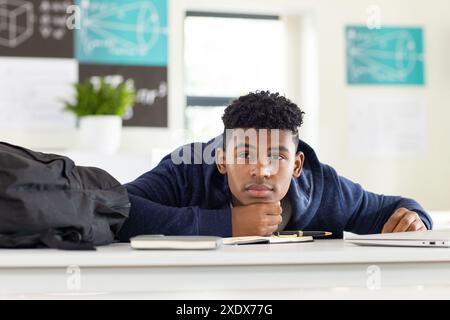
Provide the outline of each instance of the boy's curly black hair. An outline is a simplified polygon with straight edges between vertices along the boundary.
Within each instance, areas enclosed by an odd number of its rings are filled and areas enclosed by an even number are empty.
[[[225,110],[222,119],[224,124],[225,130],[239,128],[273,129],[291,130],[298,140],[298,129],[303,123],[303,119],[304,113],[297,105],[278,93],[272,93],[268,91],[257,91],[240,97],[232,102]]]

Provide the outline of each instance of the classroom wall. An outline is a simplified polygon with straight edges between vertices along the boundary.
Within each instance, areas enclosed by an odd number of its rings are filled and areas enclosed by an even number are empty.
[[[297,48],[302,62],[296,64],[291,71],[288,95],[307,112],[306,123],[302,131],[304,139],[317,149],[320,159],[336,168],[340,174],[360,183],[368,190],[388,194],[399,194],[417,199],[430,211],[450,210],[450,151],[447,147],[450,136],[450,127],[446,125],[446,120],[450,115],[450,62],[448,58],[450,50],[450,2],[446,0],[377,0],[209,0],[169,0],[169,65],[168,72],[169,94],[169,129],[150,129],[126,128],[123,135],[122,153],[146,152],[154,148],[171,148],[185,142],[183,127],[184,100],[183,77],[183,18],[186,10],[197,10],[254,13],[288,14],[299,19],[299,32],[289,38],[310,45],[308,52]],[[346,84],[346,69],[344,27],[349,24],[365,24],[367,17],[366,8],[374,3],[382,9],[382,23],[387,25],[419,26],[424,28],[426,59],[425,63],[426,83],[425,87],[397,87],[365,86],[351,87]],[[391,159],[356,159],[349,154],[349,126],[348,99],[355,94],[370,94],[382,95],[392,94],[423,95],[426,101],[427,131],[427,153]],[[41,132],[36,133],[4,131],[0,129],[0,136],[4,139],[31,147],[66,147],[71,145],[76,136],[74,131],[58,134]]]
[[[345,0],[340,1],[317,1],[318,33],[319,50],[320,108],[320,154],[323,161],[330,163],[343,175],[357,181],[370,190],[387,194],[399,194],[417,199],[429,210],[448,210],[450,206],[450,151],[448,147],[450,138],[450,128],[446,123],[450,115],[450,62],[449,58],[450,46],[450,2],[445,0],[433,0],[429,1],[415,0],[375,1]],[[388,25],[420,26],[424,28],[425,54],[425,77],[426,85],[422,87],[348,87],[345,81],[345,45],[342,34],[345,24],[364,22],[365,9],[370,4],[377,4],[382,10],[382,23]],[[375,94],[381,95],[400,94],[423,95],[426,101],[427,131],[427,145],[425,154],[409,155],[395,159],[375,159],[357,160],[348,155],[349,132],[348,96],[354,94]]]
[[[450,126],[446,126],[446,120],[450,115],[450,61],[448,57],[450,50],[450,2],[446,0],[377,0],[260,0],[232,1],[211,0],[207,1],[187,0],[185,1],[172,1],[173,18],[179,18],[180,12],[187,9],[286,14],[304,19],[300,27],[308,29],[297,35],[298,43],[306,43],[310,46],[317,46],[306,52],[300,52],[302,63],[295,65],[290,76],[289,94],[307,113],[303,138],[317,149],[320,159],[336,168],[338,173],[360,183],[367,189],[375,192],[387,194],[398,194],[416,199],[430,211],[444,211],[450,209],[450,151],[447,147],[450,136]],[[366,10],[371,5],[377,5],[381,10],[381,25],[422,27],[424,31],[425,55],[425,86],[348,86],[346,80],[346,59],[345,26],[349,24],[365,25],[368,16]],[[378,157],[363,159],[352,157],[349,151],[349,136],[352,132],[349,126],[349,98],[354,95],[392,95],[423,96],[426,104],[426,148],[424,153],[392,157]],[[178,49],[180,39],[176,34],[171,43]],[[317,76],[311,63],[317,63]],[[296,73],[304,75],[297,78]],[[313,84],[318,81],[317,89]]]

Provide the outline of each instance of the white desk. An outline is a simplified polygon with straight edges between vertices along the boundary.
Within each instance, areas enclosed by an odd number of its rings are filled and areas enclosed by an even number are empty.
[[[319,298],[323,299],[374,298],[450,298],[450,249],[430,248],[394,248],[358,247],[339,240],[324,240],[311,243],[267,245],[227,246],[215,251],[135,251],[130,249],[128,244],[117,244],[100,248],[95,252],[77,252],[50,250],[0,250],[0,298],[37,298],[41,299],[82,298],[109,299],[121,298],[176,299],[300,299]],[[79,266],[81,277],[77,278],[76,268],[66,269],[71,265]],[[375,270],[375,274],[369,274],[368,270]],[[67,272],[75,269],[75,274]]]

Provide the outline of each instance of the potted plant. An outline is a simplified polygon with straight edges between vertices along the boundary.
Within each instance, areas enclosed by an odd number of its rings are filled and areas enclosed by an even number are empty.
[[[75,98],[73,102],[65,101],[65,110],[75,113],[79,121],[79,148],[88,151],[94,151],[104,153],[115,153],[120,148],[122,125],[122,119],[128,109],[133,106],[135,99],[135,90],[133,80],[124,81],[123,76],[113,75],[115,76],[97,77],[93,77],[84,82],[74,84],[75,94]]]

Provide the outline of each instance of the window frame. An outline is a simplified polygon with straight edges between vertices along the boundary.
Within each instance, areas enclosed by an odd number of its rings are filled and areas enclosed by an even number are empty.
[[[266,20],[275,20],[279,21],[282,18],[278,15],[256,14],[247,14],[239,13],[223,12],[201,11],[186,11],[184,19],[188,17],[197,17],[218,18],[243,19]],[[228,97],[206,96],[201,96],[185,95],[186,103],[186,108],[193,107],[223,107],[229,105],[236,97]]]

